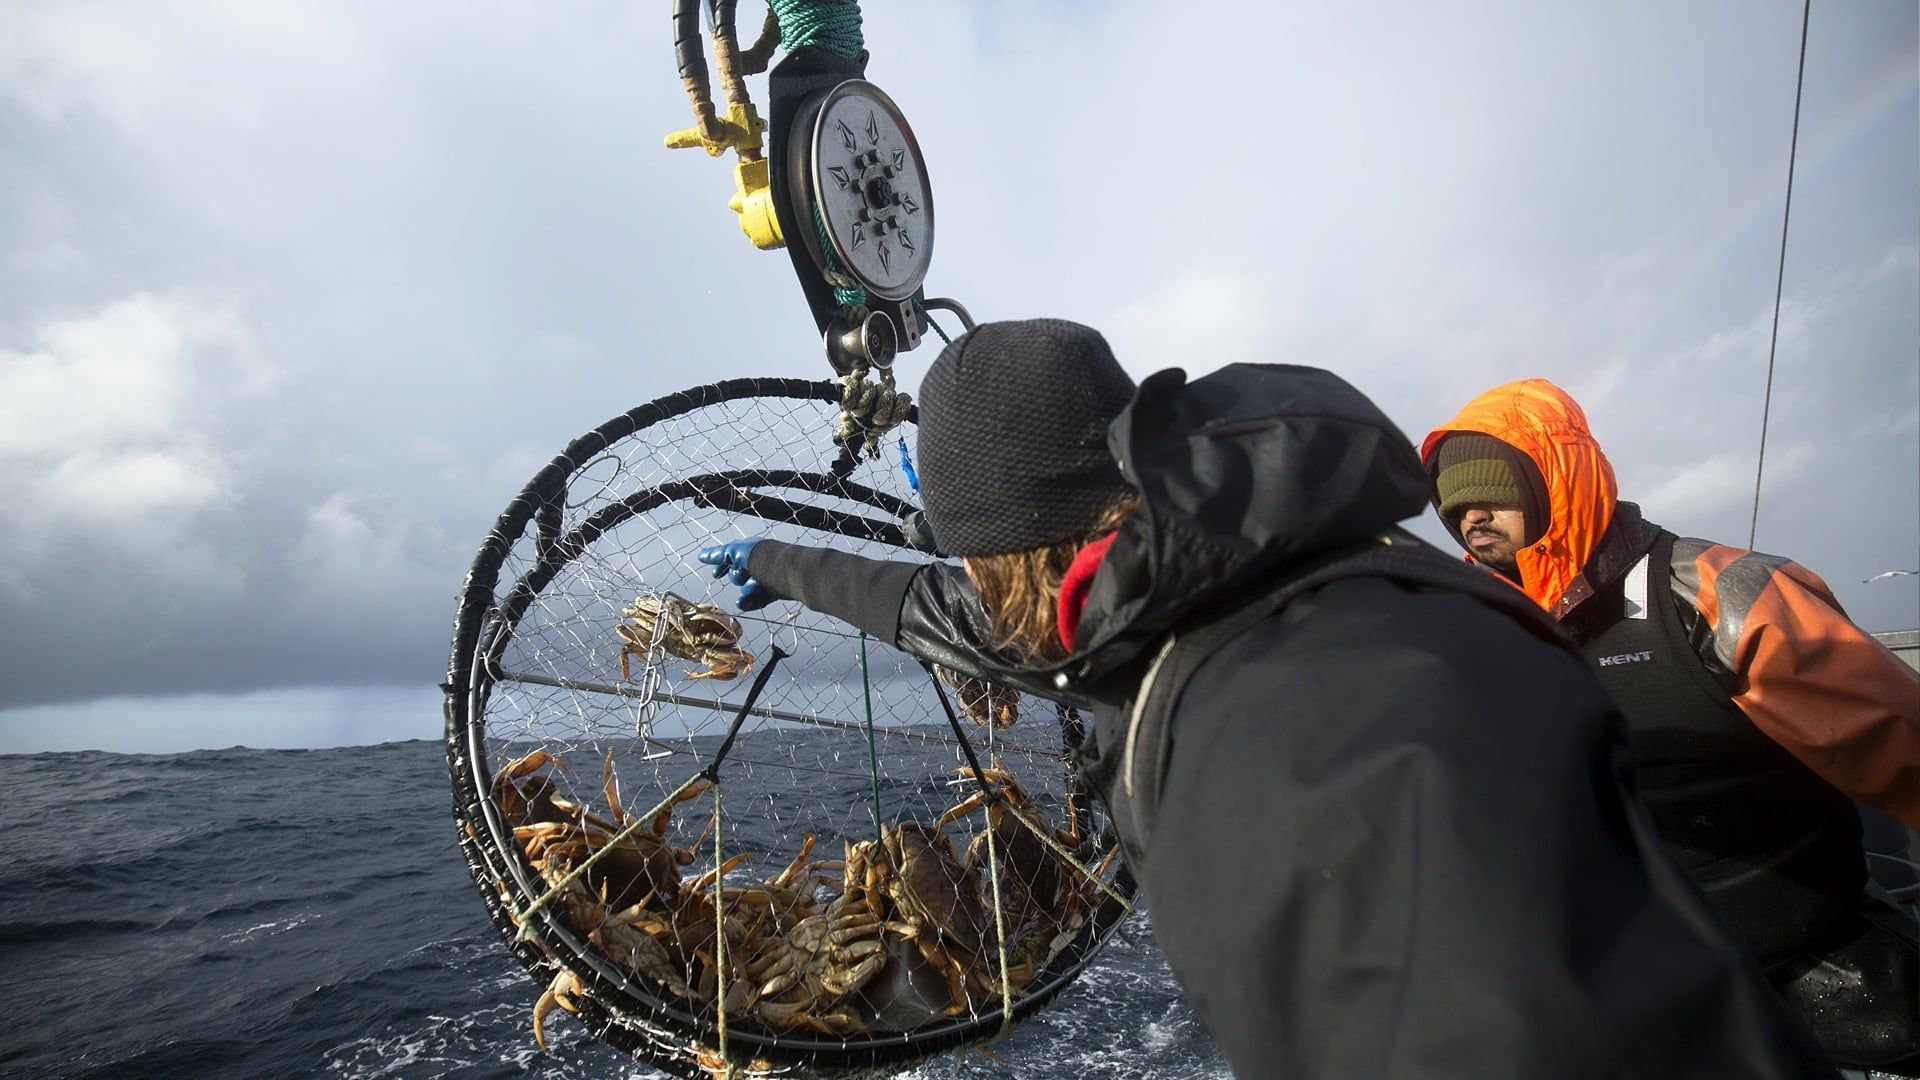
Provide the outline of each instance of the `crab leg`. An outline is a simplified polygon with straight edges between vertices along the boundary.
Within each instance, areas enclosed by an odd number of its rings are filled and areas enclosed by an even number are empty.
[[[604,795],[614,823],[618,825],[626,824],[627,818],[618,796],[618,779],[614,769],[614,751],[609,749],[604,760],[602,782]]]
[[[707,871],[686,885],[686,889],[695,894],[703,893],[712,886],[716,879],[723,877],[737,867],[743,861],[758,853],[750,852],[742,852],[728,859],[717,869]]]
[[[556,1007],[564,1009],[570,1013],[579,1011],[573,996],[583,989],[576,975],[569,969],[563,968],[554,978],[535,1005],[533,1015],[533,1026],[536,1042],[542,1052],[547,1052],[548,1048],[544,1033],[544,1022]]]
[[[651,824],[652,830],[656,836],[665,836],[673,809],[696,798],[714,786],[711,781],[700,781],[689,786],[656,814]]]
[[[807,858],[817,839],[817,834],[810,833],[805,837],[798,853],[790,864],[778,875],[766,884],[779,889],[787,889],[794,879],[801,874],[807,865]]]

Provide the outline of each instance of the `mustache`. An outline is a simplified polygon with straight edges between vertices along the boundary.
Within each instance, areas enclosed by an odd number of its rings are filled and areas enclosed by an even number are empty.
[[[1502,540],[1511,540],[1506,534],[1489,526],[1470,526],[1463,535],[1467,540],[1477,536],[1485,536]]]

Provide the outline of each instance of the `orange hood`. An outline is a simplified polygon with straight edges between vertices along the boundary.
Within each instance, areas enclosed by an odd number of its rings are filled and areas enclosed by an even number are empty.
[[[1519,550],[1516,557],[1525,592],[1557,619],[1593,592],[1582,573],[1611,522],[1618,490],[1612,467],[1591,434],[1584,411],[1569,395],[1545,379],[1528,379],[1500,385],[1474,398],[1448,423],[1428,434],[1421,446],[1422,462],[1431,470],[1432,456],[1443,437],[1458,432],[1473,432],[1496,437],[1530,458],[1539,470],[1548,496],[1550,521],[1533,545]]]

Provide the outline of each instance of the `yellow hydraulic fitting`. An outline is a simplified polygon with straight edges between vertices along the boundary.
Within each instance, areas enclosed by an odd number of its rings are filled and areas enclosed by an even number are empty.
[[[734,168],[736,191],[727,205],[739,215],[741,228],[756,247],[765,250],[777,249],[785,246],[773,205],[768,163],[765,158],[749,159],[742,157]]]
[[[732,148],[739,158],[734,170],[736,190],[728,205],[738,214],[742,230],[759,249],[772,249],[784,246],[772,203],[767,161],[761,155],[761,137],[766,125],[749,101],[729,104],[724,120],[716,120],[719,138],[707,138],[698,126],[667,134],[665,143],[668,149],[700,147],[711,156],[719,156]]]
[[[665,138],[665,146],[671,149],[701,147],[711,156],[719,156],[729,149],[756,156],[760,153],[761,136],[766,126],[749,101],[729,105],[725,119],[716,119],[715,124],[720,133],[717,138],[707,139],[699,126],[670,133]]]

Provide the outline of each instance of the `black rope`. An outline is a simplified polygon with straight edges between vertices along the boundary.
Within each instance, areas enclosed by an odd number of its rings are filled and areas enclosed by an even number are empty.
[[[1803,7],[1803,20],[1789,161],[1779,258],[1776,281],[1776,292],[1769,348],[1761,430],[1748,543],[1749,550],[1754,548],[1757,536],[1757,522],[1776,352],[1790,214],[1792,186],[1797,152],[1797,137],[1800,114],[1811,0],[1805,0]]]
[[[794,654],[780,647],[780,642],[774,642],[774,654],[766,658],[766,667],[760,668],[760,675],[753,676],[753,686],[747,687],[747,700],[739,702],[739,711],[733,714],[733,722],[726,730],[726,738],[720,741],[720,749],[714,750],[714,758],[700,774],[716,784],[720,781],[720,765],[733,748],[733,736],[739,735],[739,724],[745,723],[754,703],[760,699],[760,690],[766,690],[766,680],[783,660]]]
[[[728,754],[742,725],[763,689],[774,669],[783,658],[791,655],[775,643],[772,647],[770,658],[756,677],[739,709],[714,757],[702,774],[708,781],[718,783],[718,769]]]
[[[988,807],[998,801],[998,795],[986,779],[985,774],[967,736],[961,726],[949,700],[931,663],[923,660],[921,664],[928,674],[938,701],[986,798]]]

